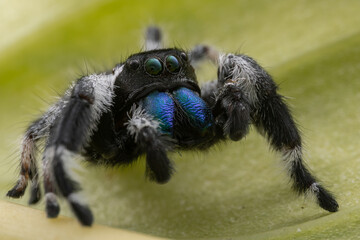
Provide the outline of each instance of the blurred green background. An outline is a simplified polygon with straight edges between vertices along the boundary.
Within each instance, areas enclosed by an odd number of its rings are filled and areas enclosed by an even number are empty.
[[[80,173],[87,198],[93,210],[98,223],[164,237],[194,239],[205,238],[220,239],[356,239],[360,234],[360,193],[359,189],[360,159],[359,137],[360,133],[360,1],[343,0],[237,1],[160,1],[62,0],[20,0],[12,1],[0,0],[0,195],[2,200],[11,201],[4,196],[17,178],[20,138],[28,124],[56,100],[54,96],[62,93],[71,81],[86,73],[109,69],[130,54],[141,50],[144,27],[150,24],[158,24],[165,32],[167,46],[178,46],[187,49],[198,43],[213,44],[223,51],[244,53],[253,57],[269,71],[281,88],[280,93],[286,96],[303,133],[306,146],[306,159],[309,166],[339,199],[340,211],[332,215],[325,212],[309,199],[298,197],[292,192],[278,155],[270,150],[265,140],[254,131],[242,142],[224,144],[206,153],[189,152],[171,154],[178,171],[167,185],[158,185],[144,180],[144,162],[140,161],[132,167],[110,169],[88,166]],[[214,77],[216,69],[209,65],[199,69],[199,81],[205,81]],[[62,214],[71,215],[67,205],[62,201]],[[26,204],[27,196],[14,202]],[[45,207],[42,201],[38,208]]]

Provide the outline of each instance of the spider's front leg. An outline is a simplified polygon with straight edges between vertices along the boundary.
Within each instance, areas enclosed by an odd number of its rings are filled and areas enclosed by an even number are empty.
[[[322,208],[333,213],[338,210],[338,205],[335,199],[316,179],[305,166],[303,160],[301,135],[282,96],[277,93],[277,86],[269,74],[250,57],[243,55],[228,54],[221,57],[219,63],[219,77],[218,82],[220,89],[225,88],[230,84],[233,87],[244,93],[245,97],[248,101],[251,111],[251,118],[253,123],[261,133],[265,135],[274,149],[282,154],[289,175],[293,183],[293,189],[299,193],[311,193],[315,195],[318,203]],[[221,96],[221,89],[218,97]],[[228,105],[232,105],[229,101]]]
[[[172,174],[174,170],[171,162],[167,155],[167,151],[170,150],[174,143],[166,136],[159,131],[159,127],[160,123],[150,115],[140,106],[136,107],[134,104],[130,112],[130,118],[127,124],[127,130],[129,134],[134,140],[135,145],[139,147],[139,151],[146,154],[146,175],[149,179],[157,182],[158,183],[166,183],[170,179]]]
[[[237,141],[246,136],[249,130],[250,120],[251,106],[249,102],[248,97],[244,92],[244,90],[237,85],[238,84],[230,79],[226,80],[219,76],[220,79],[207,82],[201,86],[201,96],[212,108],[213,113],[218,130],[217,134],[220,138],[225,137],[229,137],[232,141]],[[217,59],[219,56],[218,52],[212,47],[203,45],[198,45],[189,53],[192,64],[196,66],[205,59],[210,59],[212,62],[217,63]]]
[[[211,82],[207,85],[204,85],[202,89],[202,96],[213,108],[213,112],[215,119],[216,124],[220,130],[222,136],[228,136],[232,141],[237,141],[241,139],[246,136],[249,130],[250,120],[250,114],[251,110],[250,105],[245,95],[241,89],[236,86],[233,82],[227,82],[224,84],[217,82]],[[210,94],[208,94],[212,92],[207,88],[215,86],[216,90]]]
[[[102,114],[107,111],[112,104],[115,75],[113,74],[108,75],[104,74],[94,75],[96,74],[80,78],[72,89],[72,90],[65,107],[62,109],[50,131],[49,137],[44,154],[44,165],[45,191],[52,195],[50,199],[56,199],[55,192],[51,184],[46,185],[47,181],[54,182],[57,191],[68,200],[73,211],[76,216],[83,225],[91,225],[93,221],[93,216],[88,206],[82,202],[77,193],[80,189],[80,185],[74,180],[71,174],[70,169],[73,156],[80,153],[88,143],[89,139],[97,127],[98,122]],[[50,200],[50,207],[48,204],[46,209],[49,217],[56,217],[59,210],[59,206],[52,206]],[[114,72],[122,71],[118,69]]]

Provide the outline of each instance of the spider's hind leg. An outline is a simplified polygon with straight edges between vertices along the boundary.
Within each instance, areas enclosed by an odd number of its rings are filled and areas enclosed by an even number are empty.
[[[38,129],[40,124],[40,120],[36,121],[29,127],[27,132],[26,132],[22,142],[22,148],[20,164],[20,176],[17,182],[13,188],[7,192],[7,196],[14,198],[18,198],[24,195],[26,189],[28,185],[28,181],[31,180],[32,184],[31,185],[31,196],[28,204],[34,204],[38,202],[41,197],[41,193],[39,185],[39,175],[37,166],[36,161],[36,145],[38,134]]]
[[[31,180],[31,190],[30,194],[29,204],[34,204],[38,202],[41,198],[41,194],[39,182],[39,175],[37,167],[36,160],[37,144],[40,139],[46,138],[49,134],[49,130],[53,125],[56,118],[65,104],[65,101],[62,99],[48,109],[48,111],[44,113],[42,117],[32,123],[27,130],[24,136],[22,143],[22,148],[20,164],[20,176],[18,181],[14,187],[7,193],[7,196],[15,198],[21,197],[24,193],[28,183],[28,180]]]
[[[147,27],[145,35],[145,50],[148,51],[163,48],[163,40],[162,33],[161,29],[156,26],[151,26]]]
[[[196,68],[201,63],[205,61],[206,60],[211,60],[209,61],[213,63],[216,64],[218,63],[219,54],[218,50],[213,47],[209,45],[202,44],[198,44],[191,49],[188,54],[191,65]]]

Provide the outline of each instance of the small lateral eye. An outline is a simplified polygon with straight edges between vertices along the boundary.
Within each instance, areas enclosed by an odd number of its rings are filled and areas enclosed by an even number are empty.
[[[157,75],[161,73],[163,69],[162,63],[158,59],[154,58],[149,58],[151,59],[146,60],[145,65],[145,69],[148,74],[153,75]]]
[[[180,69],[180,64],[178,60],[175,56],[174,56],[171,55],[166,57],[166,62],[165,60],[166,67],[170,72],[175,73],[179,71]]]
[[[182,52],[180,56],[184,61],[187,61],[188,59],[188,57],[186,53],[184,52]]]
[[[139,66],[140,64],[138,60],[131,60],[128,64],[128,66],[131,68],[129,69],[136,70]]]

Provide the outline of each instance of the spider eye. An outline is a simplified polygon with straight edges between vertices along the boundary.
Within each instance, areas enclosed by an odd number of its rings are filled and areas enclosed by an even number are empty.
[[[132,70],[136,70],[139,66],[140,64],[138,60],[131,60],[128,64],[128,65]]]
[[[165,60],[166,66],[166,67],[170,72],[175,73],[179,71],[180,69],[180,64],[178,60],[175,56],[169,55],[171,56],[166,57],[166,62]]]
[[[151,59],[146,60],[145,64],[145,68],[146,72],[150,74],[151,75],[157,75],[161,73],[163,69],[162,63],[158,59],[154,58],[149,58]]]
[[[184,52],[182,52],[181,55],[180,55],[183,60],[186,61],[188,60],[188,57],[186,53]]]

